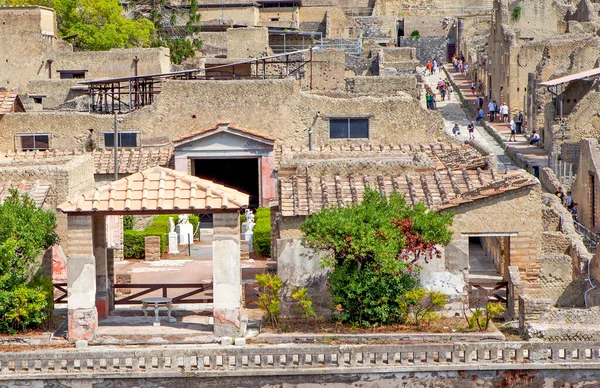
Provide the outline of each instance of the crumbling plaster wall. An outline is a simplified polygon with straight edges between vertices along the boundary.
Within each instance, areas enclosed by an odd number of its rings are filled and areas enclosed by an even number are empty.
[[[257,58],[272,55],[272,51],[269,45],[269,40],[268,29],[265,27],[257,27],[255,28],[231,28],[227,30],[227,52],[228,58],[240,59]]]
[[[350,142],[354,144],[427,143],[438,140],[446,143],[452,140],[442,132],[443,125],[439,114],[422,108],[416,100],[405,94],[391,97],[367,97],[339,98],[323,96],[300,91],[296,82],[285,80],[268,80],[264,81],[167,81],[155,104],[123,116],[124,122],[119,126],[122,131],[142,131],[142,138],[150,138],[167,134],[172,138],[214,125],[220,121],[228,121],[259,132],[275,136],[281,142],[287,145],[308,145],[308,137],[303,128],[312,128],[314,145],[344,142]],[[97,133],[112,131],[113,116],[68,112],[37,112],[0,116],[0,149],[13,150],[16,133],[52,133],[51,148],[64,149],[84,148],[88,128],[95,128]],[[366,140],[329,140],[329,118],[329,117],[370,117],[370,138]]]

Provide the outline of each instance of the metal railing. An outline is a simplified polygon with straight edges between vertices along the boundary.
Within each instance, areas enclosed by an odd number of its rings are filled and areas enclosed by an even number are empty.
[[[581,236],[585,246],[590,250],[595,250],[597,246],[600,241],[600,236],[599,236],[578,222],[577,221],[573,221],[575,229],[580,236]]]
[[[254,376],[292,373],[296,374],[301,371],[318,370],[320,374],[334,374],[370,372],[418,371],[425,367],[438,371],[451,370],[487,370],[600,368],[600,342],[564,342],[542,343],[520,342],[479,342],[474,343],[410,344],[376,345],[314,345],[220,346],[216,345],[130,348],[93,348],[77,351],[70,349],[53,349],[8,353],[0,353],[0,380],[57,378],[64,377],[75,378],[168,377],[190,377],[195,374],[208,377],[231,376]]]

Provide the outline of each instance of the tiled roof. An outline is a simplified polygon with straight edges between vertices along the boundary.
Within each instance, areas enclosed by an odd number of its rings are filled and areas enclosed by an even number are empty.
[[[24,181],[17,182],[0,182],[0,204],[10,195],[10,189],[17,189],[22,194],[28,194],[34,201],[39,208],[43,206],[50,190],[50,184],[38,180],[34,181]]]
[[[23,112],[25,111],[21,101],[18,95],[18,93],[14,92],[0,92],[0,115],[3,114],[17,112]]]
[[[255,137],[257,137],[270,142],[274,142],[277,138],[267,135],[248,129],[237,126],[228,122],[219,122],[217,125],[202,129],[193,131],[190,133],[182,136],[173,140],[173,143],[181,143],[198,136],[211,134],[215,134],[219,132],[225,131],[236,134],[234,133],[249,135]],[[180,144],[174,144],[177,146]]]
[[[166,212],[171,211],[179,212],[187,210],[192,211],[206,209],[238,209],[246,207],[249,199],[248,195],[207,180],[162,167],[154,167],[144,171],[136,173],[96,189],[87,191],[75,196],[68,201],[58,206],[58,210],[68,213],[90,213],[99,212],[121,214],[146,211],[150,214],[154,211]]]
[[[144,148],[122,148],[118,150],[119,158],[119,173],[124,174],[135,173],[157,165],[170,168],[174,167],[173,152],[173,147],[148,147]],[[46,151],[9,151],[0,153],[0,159],[5,158],[18,160],[31,159],[42,159],[78,155],[85,153],[81,150],[50,150]],[[98,149],[92,152],[94,159],[95,174],[110,174],[114,173],[114,151],[111,147],[110,149]]]
[[[295,153],[298,159],[311,156],[310,154],[316,155],[321,154],[329,159],[336,158],[334,153],[339,153],[338,158],[342,157],[347,158],[363,156],[369,158],[391,158],[397,155],[401,155],[405,156],[418,153],[425,153],[433,162],[436,169],[466,169],[486,168],[487,164],[486,158],[480,152],[470,145],[466,144],[459,145],[454,144],[434,143],[430,144],[400,144],[376,145],[331,144],[324,146],[315,146],[311,152],[304,146],[300,147],[278,146],[275,151],[276,168],[278,169],[284,154]]]
[[[357,176],[351,177],[329,176],[316,177],[298,176],[280,178],[280,208],[283,216],[308,215],[323,208],[340,205],[340,206],[361,203],[365,187],[376,190],[387,195],[394,191],[404,194],[408,202],[414,204],[422,201],[429,209],[438,210],[455,207],[461,204],[496,195],[530,185],[536,184],[535,178],[521,170],[509,173],[500,173],[493,170],[452,170],[448,169],[400,175]]]

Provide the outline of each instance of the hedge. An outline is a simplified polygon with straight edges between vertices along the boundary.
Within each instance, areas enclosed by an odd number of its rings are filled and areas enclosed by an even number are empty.
[[[265,256],[270,256],[271,250],[271,229],[270,208],[257,208],[255,215],[255,222],[256,224],[253,231],[253,245],[254,251],[259,253]]]
[[[164,253],[168,242],[168,234],[170,231],[170,224],[169,217],[173,217],[176,224],[178,220],[178,215],[159,215],[152,220],[151,224],[142,231],[128,230],[124,230],[124,256],[127,258],[145,258],[145,237],[150,236],[159,236],[161,240],[161,257]],[[192,215],[189,217],[189,221],[193,226],[196,232],[199,221],[199,216]]]

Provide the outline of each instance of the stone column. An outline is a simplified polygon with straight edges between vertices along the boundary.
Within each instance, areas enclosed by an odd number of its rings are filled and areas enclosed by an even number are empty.
[[[109,293],[110,293],[109,284],[107,254],[107,241],[106,216],[92,216],[93,238],[93,251],[95,259],[96,277],[96,307],[99,318],[106,318],[109,314],[110,302]]]
[[[86,216],[68,215],[68,235],[69,253],[67,263],[68,303],[68,337],[70,341],[83,340],[90,340],[95,337],[98,321],[97,311],[95,306],[96,296],[96,270],[93,249],[92,216]]]
[[[242,293],[240,252],[240,240],[239,217],[237,212],[225,213],[214,214],[213,255],[213,263],[214,333],[215,337],[238,337],[243,335],[241,327]]]

